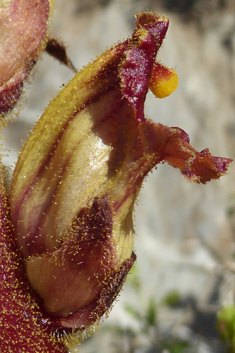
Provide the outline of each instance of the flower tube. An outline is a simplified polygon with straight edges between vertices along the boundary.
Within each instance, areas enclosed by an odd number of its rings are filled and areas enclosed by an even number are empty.
[[[159,97],[167,96],[176,86],[177,78],[175,72],[154,61],[165,36],[168,26],[168,19],[149,12],[138,14],[135,28],[132,38],[118,44],[105,52],[75,76],[50,104],[34,128],[19,157],[12,180],[10,196],[11,214],[16,241],[25,260],[27,273],[30,283],[43,300],[46,311],[52,316],[56,317],[60,326],[72,328],[84,328],[96,322],[110,307],[120,290],[125,279],[135,260],[133,249],[134,232],[132,218],[134,203],[144,179],[151,169],[161,162],[166,162],[179,169],[188,180],[201,183],[218,178],[225,173],[231,160],[212,156],[207,149],[200,152],[195,151],[189,143],[188,135],[179,128],[156,124],[144,116],[144,103],[149,86]]]

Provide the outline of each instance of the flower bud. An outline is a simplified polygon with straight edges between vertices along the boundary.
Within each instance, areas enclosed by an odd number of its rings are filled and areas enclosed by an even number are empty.
[[[26,261],[28,277],[33,287],[43,299],[46,310],[51,314],[59,318],[59,324],[64,327],[82,328],[94,323],[107,311],[116,297],[128,272],[133,264],[135,256],[132,252],[134,235],[132,217],[134,203],[142,183],[148,172],[160,162],[166,162],[179,169],[190,180],[204,183],[225,173],[231,160],[211,156],[207,149],[197,153],[190,145],[187,134],[179,128],[170,128],[146,119],[144,115],[144,102],[150,83],[153,68],[157,67],[155,63],[156,55],[168,28],[168,20],[151,12],[138,14],[135,29],[132,38],[118,44],[105,52],[75,76],[50,104],[38,122],[25,145],[16,165],[12,181],[10,197],[12,220],[18,245]],[[159,74],[158,82],[163,78]]]
[[[14,107],[22,92],[24,82],[29,73],[36,61],[38,56],[45,44],[48,27],[48,22],[50,11],[50,4],[51,0],[12,0],[1,2],[0,9],[0,39],[1,43],[0,50],[0,114],[4,115]]]

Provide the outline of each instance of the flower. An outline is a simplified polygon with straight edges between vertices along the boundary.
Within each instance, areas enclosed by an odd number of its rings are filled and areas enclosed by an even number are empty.
[[[226,172],[232,159],[212,157],[207,149],[197,153],[190,145],[188,135],[181,129],[154,123],[144,116],[144,101],[149,88],[160,98],[167,96],[176,88],[178,81],[177,73],[154,61],[168,27],[168,19],[149,12],[137,14],[137,22],[132,38],[118,44],[105,52],[76,76],[58,95],[50,104],[35,127],[19,157],[11,183],[9,199],[4,184],[4,168],[0,166],[0,303],[1,307],[0,324],[2,328],[0,343],[0,352],[17,351],[31,353],[46,351],[52,353],[67,352],[66,342],[57,338],[65,330],[86,328],[99,320],[101,316],[109,310],[136,258],[133,252],[133,231],[132,216],[134,204],[144,178],[157,163],[166,162],[179,169],[188,180],[201,183],[218,178]],[[29,72],[30,62],[35,60],[44,43],[48,15],[46,1],[31,2],[16,0],[12,2],[6,1],[1,16],[4,29],[1,33],[5,48],[11,49],[9,34],[15,32],[19,36],[20,20],[18,29],[11,24],[9,13],[20,15],[22,21],[25,15],[38,8],[30,5],[44,5],[35,34],[37,41],[31,46],[25,36],[19,38],[19,47],[28,53],[19,52],[17,58],[13,57],[9,71],[3,69],[5,61],[0,62],[0,76],[2,80],[1,102],[4,113],[12,107],[18,98],[25,77],[21,72]],[[61,43],[50,39],[46,49],[63,63],[74,69]],[[9,57],[15,53],[14,48]],[[9,78],[4,77],[9,72]]]
[[[99,320],[102,315],[107,312],[120,290],[125,279],[135,260],[135,256],[132,251],[134,233],[132,219],[134,203],[144,178],[157,163],[166,162],[180,170],[189,181],[204,183],[212,179],[216,179],[225,173],[231,160],[212,156],[207,149],[197,153],[190,145],[188,135],[179,128],[156,124],[144,116],[144,102],[149,86],[160,97],[166,96],[176,87],[177,76],[173,71],[154,61],[168,28],[168,19],[149,12],[138,14],[135,28],[132,38],[118,44],[105,52],[75,76],[50,104],[34,128],[19,157],[12,179],[10,195],[11,217],[18,246],[25,260],[27,275],[32,286],[43,300],[45,309],[51,317],[56,317],[58,326],[78,329],[85,328]]]
[[[0,113],[2,116],[9,112],[14,107],[22,93],[23,84],[29,73],[36,62],[39,55],[45,47],[47,38],[48,26],[48,22],[52,6],[52,0],[12,0],[10,1],[2,1],[0,7],[0,38],[1,42],[0,51]]]

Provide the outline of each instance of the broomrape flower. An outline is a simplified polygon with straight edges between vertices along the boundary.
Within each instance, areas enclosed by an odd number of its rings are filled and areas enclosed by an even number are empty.
[[[0,91],[0,118],[4,117],[7,113],[13,109],[21,96],[23,91],[24,84],[28,78],[31,71],[44,49],[48,53],[73,70],[75,69],[66,55],[64,45],[59,41],[52,38],[48,38],[49,22],[50,17],[53,8],[54,0],[1,0],[0,3]]]
[[[141,185],[148,172],[159,163],[166,162],[176,168],[190,181],[201,183],[218,178],[225,173],[231,160],[212,156],[207,149],[200,152],[194,150],[186,133],[179,128],[156,124],[144,116],[144,102],[149,86],[158,97],[168,96],[176,87],[178,80],[176,73],[154,61],[168,28],[168,19],[149,12],[138,14],[134,32],[132,38],[118,44],[105,52],[75,76],[50,104],[34,128],[19,157],[12,179],[9,199],[11,220],[14,231],[14,237],[19,251],[4,244],[9,241],[9,225],[2,228],[2,241],[9,254],[17,259],[13,268],[6,259],[3,267],[8,266],[17,280],[23,276],[17,286],[3,280],[2,299],[12,287],[16,297],[22,292],[19,302],[23,312],[17,311],[18,321],[24,321],[22,315],[38,325],[35,330],[47,335],[52,327],[67,329],[84,329],[96,322],[109,310],[136,258],[132,251],[134,233],[132,219],[133,207]],[[27,276],[32,287],[27,282],[19,255],[24,258]],[[6,221],[6,201],[1,203],[3,211],[1,219]],[[9,314],[6,309],[3,320],[9,321]]]
[[[45,47],[48,28],[48,21],[50,14],[52,1],[46,0],[2,0],[0,4],[0,40],[1,44],[0,49],[0,114],[3,115],[10,111],[14,107],[22,93],[23,84],[29,73],[36,62],[40,53]]]

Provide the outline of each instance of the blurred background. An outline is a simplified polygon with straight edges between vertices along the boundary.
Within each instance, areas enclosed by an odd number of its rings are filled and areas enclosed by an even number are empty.
[[[137,255],[137,262],[108,318],[95,334],[77,348],[71,348],[71,352],[95,353],[216,353],[235,352],[235,342],[222,343],[219,338],[217,311],[229,320],[234,317],[235,263],[235,168],[233,164],[227,175],[206,185],[194,185],[186,181],[178,171],[166,165],[159,165],[156,171],[149,175],[142,188],[135,211],[135,251]],[[131,36],[134,25],[134,13],[148,9],[169,17],[170,25],[167,35],[158,57],[162,63],[176,70],[179,76],[179,88],[169,97],[160,101],[149,92],[146,104],[145,114],[155,121],[171,126],[181,127],[189,134],[192,146],[199,150],[208,147],[213,155],[234,158],[235,152],[235,0],[57,0],[51,28],[51,36],[63,40],[67,47],[67,52],[78,71],[108,47]],[[27,91],[27,102],[19,117],[5,128],[5,154],[4,163],[10,166],[14,165],[22,145],[34,124],[50,100],[74,74],[44,53],[43,59],[37,64],[32,83]]]

